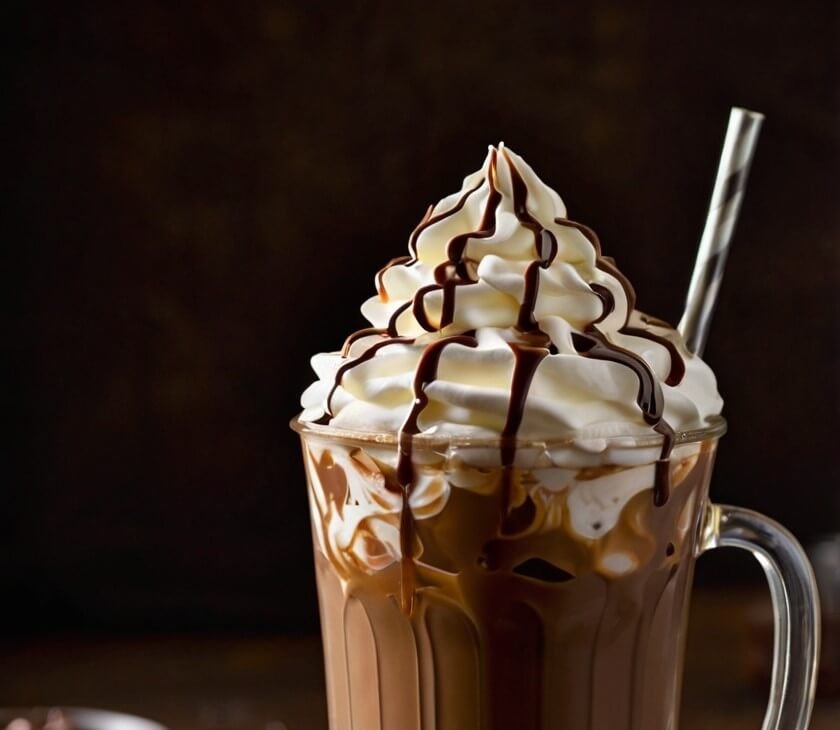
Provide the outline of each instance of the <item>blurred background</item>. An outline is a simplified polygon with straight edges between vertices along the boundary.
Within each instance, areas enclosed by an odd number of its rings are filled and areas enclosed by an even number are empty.
[[[721,450],[712,496],[778,517],[805,543],[840,526],[840,463],[833,454],[840,414],[838,255],[838,23],[836,3],[707,2],[700,4],[531,3],[518,11],[503,3],[255,3],[12,3],[9,23],[8,106],[13,115],[5,170],[11,219],[5,255],[9,379],[4,494],[0,511],[0,573],[6,638],[65,633],[193,631],[316,631],[317,615],[303,477],[296,438],[287,427],[310,380],[310,354],[339,347],[345,335],[364,324],[357,307],[373,292],[373,272],[406,248],[407,236],[430,203],[459,188],[462,177],[480,166],[487,144],[504,140],[565,198],[571,216],[592,226],[636,286],[641,309],[678,321],[731,105],[742,105],[767,114],[706,355],[719,379],[731,428]],[[699,581],[712,586],[761,578],[748,559],[726,554],[702,560]]]

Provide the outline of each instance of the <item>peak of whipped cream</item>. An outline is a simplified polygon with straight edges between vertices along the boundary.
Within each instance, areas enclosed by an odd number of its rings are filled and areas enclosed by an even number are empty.
[[[526,162],[503,144],[490,148],[482,168],[466,177],[460,190],[430,207],[409,238],[407,255],[393,260],[376,275],[376,294],[361,306],[371,326],[350,335],[341,351],[316,355],[311,362],[318,379],[302,394],[303,420],[355,431],[539,439],[563,437],[591,438],[650,433],[653,428],[671,441],[674,431],[700,428],[723,408],[713,373],[703,361],[688,352],[679,334],[670,325],[636,311],[634,290],[609,257],[602,256],[598,238],[588,227],[570,220],[561,197],[542,182]]]

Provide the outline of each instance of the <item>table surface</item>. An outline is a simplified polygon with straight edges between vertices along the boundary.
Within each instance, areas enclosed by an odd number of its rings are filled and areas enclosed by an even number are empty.
[[[327,730],[320,643],[318,636],[262,635],[258,636],[169,636],[102,638],[55,638],[8,643],[0,648],[0,706],[60,705],[107,708],[142,715],[166,724],[171,730]],[[756,593],[697,593],[692,606],[681,730],[758,730],[766,697],[760,681],[750,678],[766,637],[748,629],[750,615],[770,609]],[[840,699],[818,699],[811,730],[835,730],[840,727]]]

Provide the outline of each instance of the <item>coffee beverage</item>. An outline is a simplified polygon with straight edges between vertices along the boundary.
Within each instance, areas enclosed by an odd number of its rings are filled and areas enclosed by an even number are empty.
[[[371,326],[350,335],[340,351],[313,357],[317,380],[302,396],[303,413],[294,425],[301,432],[308,479],[325,653],[331,730],[663,730],[676,727],[687,600],[715,446],[723,428],[714,374],[669,324],[636,310],[634,290],[589,228],[568,218],[563,201],[514,152],[501,145],[490,149],[482,169],[466,178],[460,191],[431,206],[409,239],[407,256],[393,260],[376,275],[377,294],[361,307]]]
[[[671,462],[672,493],[664,506],[653,503],[655,464],[627,464],[657,455],[649,448],[624,446],[618,465],[581,466],[581,453],[537,445],[520,447],[522,466],[488,466],[486,445],[416,449],[418,492],[409,578],[400,561],[400,508],[385,485],[395,480],[396,447],[302,429],[309,479],[331,728],[351,730],[531,730],[660,729],[676,727],[687,604],[701,518],[717,437],[710,431],[704,441],[676,444]],[[506,510],[502,493],[508,480],[512,486],[514,508]],[[399,598],[408,580],[413,597],[408,611]]]

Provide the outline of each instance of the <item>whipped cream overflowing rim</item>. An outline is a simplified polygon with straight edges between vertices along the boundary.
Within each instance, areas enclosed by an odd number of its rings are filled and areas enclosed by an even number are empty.
[[[597,450],[605,450],[610,446],[625,448],[648,448],[661,445],[663,437],[655,432],[604,436],[560,436],[544,438],[515,438],[517,449],[532,446],[555,448],[583,448],[590,450],[596,442],[604,447]],[[361,444],[394,445],[399,441],[399,433],[376,431],[364,431],[320,424],[295,417],[290,422],[290,426],[296,433],[315,435],[348,444],[357,443]],[[491,437],[457,434],[420,433],[412,438],[416,448],[437,450],[450,447],[465,448],[500,448],[501,436]],[[720,415],[709,417],[704,427],[674,431],[674,445],[699,442],[723,436],[727,430],[727,420]]]
[[[413,381],[413,401],[396,437],[401,456],[396,473],[401,489],[409,490],[412,474],[411,459],[412,439],[423,431],[418,421],[429,400],[426,388],[436,380],[442,353],[450,346],[477,347],[476,330],[448,333],[454,322],[456,298],[460,290],[480,283],[476,267],[467,256],[468,242],[492,238],[496,232],[497,212],[503,199],[498,179],[498,156],[504,156],[515,219],[533,235],[534,257],[524,270],[524,289],[515,327],[525,341],[508,344],[515,357],[510,390],[509,406],[500,442],[503,465],[512,465],[515,454],[517,434],[524,415],[529,389],[538,366],[547,355],[557,353],[562,345],[541,329],[535,315],[541,271],[550,267],[559,253],[558,237],[528,211],[529,188],[510,152],[501,144],[499,149],[491,148],[485,175],[463,194],[454,205],[434,215],[432,206],[409,238],[410,255],[392,260],[376,275],[380,300],[389,300],[383,281],[388,270],[398,266],[411,267],[419,263],[418,240],[424,230],[460,212],[473,194],[487,186],[487,196],[477,229],[452,236],[445,245],[445,259],[434,268],[434,283],[421,287],[392,313],[386,327],[362,329],[348,337],[341,352],[346,361],[336,371],[332,387],[326,399],[325,414],[315,422],[327,426],[333,417],[333,399],[346,373],[375,357],[383,349],[394,345],[413,344],[427,332],[434,337],[426,344],[415,369]],[[677,434],[663,417],[664,397],[659,380],[643,357],[610,341],[598,326],[617,315],[624,321],[617,333],[648,339],[665,348],[671,361],[665,384],[677,386],[686,373],[685,362],[673,342],[646,329],[628,325],[637,300],[632,286],[610,257],[603,256],[599,239],[590,227],[563,217],[554,217],[553,224],[574,229],[583,235],[594,253],[595,267],[620,284],[624,301],[616,297],[613,289],[599,282],[587,282],[589,289],[601,300],[602,312],[581,331],[567,331],[574,352],[583,357],[617,363],[629,369],[638,380],[636,402],[646,423],[662,437],[662,452],[657,464],[655,503],[665,503],[669,493],[668,460]],[[400,317],[409,310],[422,330],[418,336],[406,336],[400,332]],[[425,300],[436,292],[442,297],[437,322],[432,321]],[[354,358],[348,358],[353,343],[367,337],[379,338]],[[645,318],[645,323],[667,325]]]
[[[330,426],[337,412],[335,400],[347,375],[357,368],[379,362],[389,382],[388,359],[411,348],[417,358],[407,375],[411,397],[397,433],[371,433],[372,441],[397,445],[396,469],[386,488],[402,497],[400,536],[403,573],[401,603],[409,613],[413,604],[411,555],[413,518],[409,501],[415,476],[412,454],[415,444],[457,443],[458,435],[438,434],[420,421],[437,387],[446,387],[454,408],[468,411],[469,386],[438,381],[444,353],[471,367],[468,355],[490,337],[494,347],[513,360],[504,419],[496,439],[463,438],[464,445],[485,441],[497,448],[503,470],[501,535],[514,535],[521,518],[511,500],[510,476],[519,446],[536,440],[519,438],[532,384],[541,364],[598,361],[620,370],[627,388],[635,381],[635,405],[644,420],[623,434],[582,432],[557,441],[597,451],[588,441],[631,446],[646,441],[661,446],[654,464],[653,504],[664,505],[670,494],[670,455],[676,443],[717,435],[725,429],[723,419],[679,435],[666,419],[663,384],[675,390],[685,379],[689,355],[669,324],[635,311],[635,290],[612,259],[602,254],[600,241],[592,229],[568,218],[560,197],[542,183],[522,159],[501,145],[491,149],[482,171],[467,178],[460,193],[429,209],[409,238],[409,255],[391,260],[376,276],[378,295],[362,309],[374,325],[349,335],[343,346],[323,402],[322,416],[304,418],[326,434],[364,441],[364,433]],[[647,340],[661,351],[659,374],[628,343]],[[464,217],[472,223],[466,231],[461,227]]]

